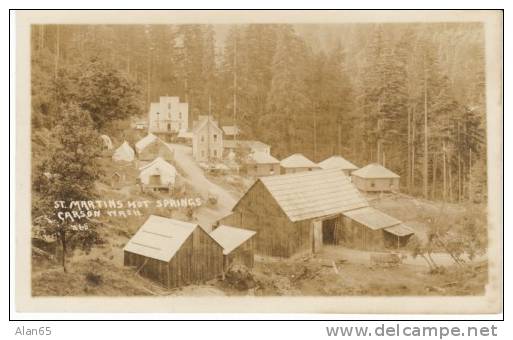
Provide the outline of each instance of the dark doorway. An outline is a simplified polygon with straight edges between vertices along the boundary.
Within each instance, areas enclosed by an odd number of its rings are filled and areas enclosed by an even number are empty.
[[[322,226],[323,244],[336,244],[336,236],[335,234],[337,222],[337,218],[331,218],[333,219],[329,219],[322,221]]]

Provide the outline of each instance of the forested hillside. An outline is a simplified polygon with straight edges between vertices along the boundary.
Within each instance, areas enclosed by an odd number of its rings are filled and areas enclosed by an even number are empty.
[[[484,28],[478,24],[441,24],[249,25],[226,26],[200,25],[38,25],[32,27],[32,112],[34,163],[38,162],[37,151],[45,137],[62,118],[63,105],[75,104],[74,109],[89,112],[96,131],[118,137],[130,116],[145,116],[151,102],[164,95],[178,96],[188,103],[191,120],[210,111],[223,125],[235,122],[243,129],[244,138],[260,140],[271,145],[273,154],[280,159],[298,151],[317,162],[333,154],[340,154],[360,166],[373,162],[382,163],[400,175],[404,191],[429,198],[451,201],[483,201],[486,194]]]

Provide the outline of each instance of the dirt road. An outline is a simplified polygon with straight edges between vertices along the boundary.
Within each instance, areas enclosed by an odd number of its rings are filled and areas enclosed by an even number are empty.
[[[212,208],[206,207],[205,206],[198,210],[196,216],[200,224],[205,225],[211,224],[215,220],[229,213],[237,201],[230,193],[218,185],[206,178],[203,171],[192,157],[192,147],[178,144],[169,144],[171,148],[175,151],[175,161],[184,173],[183,174],[188,182],[201,194],[203,198],[207,197],[209,192],[217,196],[218,198],[218,202],[216,206]]]

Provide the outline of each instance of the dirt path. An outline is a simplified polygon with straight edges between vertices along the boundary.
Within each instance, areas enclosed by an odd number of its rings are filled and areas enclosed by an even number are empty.
[[[351,263],[366,264],[366,265],[370,264],[370,256],[373,252],[352,249],[341,246],[324,246],[320,255],[320,257],[331,259],[344,259]],[[432,257],[438,265],[447,266],[454,265],[454,262],[450,255],[445,253],[433,253]],[[402,260],[404,264],[426,267],[429,267],[423,258],[419,256],[415,258],[405,252],[406,258]],[[467,257],[463,256],[467,261],[473,262],[477,262],[485,260],[487,256],[480,256],[470,261]]]
[[[209,192],[217,196],[218,198],[218,202],[216,206],[211,208],[205,207],[198,210],[197,215],[198,220],[202,225],[211,223],[214,220],[229,213],[237,201],[229,192],[205,177],[203,169],[201,169],[192,156],[192,147],[178,144],[169,144],[175,151],[175,161],[184,173],[183,174],[191,185],[205,198],[207,197]]]

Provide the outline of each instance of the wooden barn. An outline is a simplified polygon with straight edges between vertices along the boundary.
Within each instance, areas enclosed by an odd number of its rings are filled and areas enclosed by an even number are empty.
[[[346,175],[350,176],[352,172],[358,169],[358,167],[344,158],[340,156],[333,156],[326,159],[319,163],[318,164],[319,167],[323,169],[341,169]]]
[[[330,169],[284,175],[262,177],[257,180],[232,209],[232,214],[222,219],[220,223],[256,231],[255,240],[255,254],[283,257],[289,257],[299,253],[318,252],[323,244],[335,244],[341,239],[342,225],[342,219],[341,214],[350,210],[367,207],[368,203],[345,175],[339,169]]]
[[[320,169],[320,167],[316,164],[301,154],[297,153],[291,155],[280,162],[281,174],[288,174],[300,172],[309,171]]]
[[[246,173],[251,176],[259,177],[263,176],[276,175],[280,173],[280,162],[275,158],[269,154],[262,152],[254,152],[249,155],[247,161],[245,165]]]
[[[372,163],[358,170],[352,172],[351,176],[353,182],[359,190],[367,192],[380,192],[399,191],[399,184],[400,176],[379,164],[376,163]]]
[[[138,273],[159,283],[168,288],[172,288],[207,281],[223,273],[223,248],[205,231],[199,225],[173,219],[151,215],[124,247],[124,265],[134,267]]]
[[[142,166],[154,160],[155,158],[160,157],[167,161],[172,161],[174,157],[173,151],[169,145],[155,135],[150,133],[145,137],[138,141],[135,145],[135,147],[139,162],[139,166]]]
[[[366,207],[349,211],[343,213],[344,217],[341,243],[350,247],[365,250],[381,250],[387,248],[399,248],[405,245],[410,237],[414,234],[413,230],[405,225],[400,221],[378,210],[371,207]]]
[[[224,263],[224,270],[226,271],[232,263],[242,264],[248,268],[252,268],[254,264],[254,236],[256,232],[250,230],[232,227],[233,226],[220,225],[209,234],[223,247]]]

